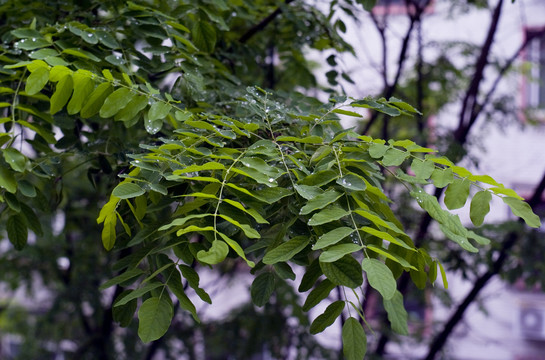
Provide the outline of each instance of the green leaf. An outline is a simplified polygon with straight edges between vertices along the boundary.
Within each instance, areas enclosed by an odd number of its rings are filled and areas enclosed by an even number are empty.
[[[208,53],[213,53],[216,43],[216,33],[214,27],[209,23],[203,20],[195,21],[195,22],[191,32],[193,39],[193,43],[202,51]]]
[[[64,48],[63,53],[71,55],[79,58],[92,60],[92,61],[96,62],[100,62],[100,59],[90,52],[77,48],[73,48],[71,49],[65,49]]]
[[[421,115],[423,114],[414,108],[414,107],[407,103],[399,99],[394,97],[390,97],[388,101],[389,103],[394,105],[410,113],[416,113]],[[370,11],[376,2],[376,0],[366,0],[363,5],[366,10]]]
[[[414,266],[410,265],[410,263],[402,257],[396,254],[395,255],[389,252],[384,249],[378,247],[371,244],[367,245],[366,244],[366,248],[391,260],[397,263],[406,268],[411,268],[409,269],[417,270]]]
[[[275,277],[273,273],[269,272],[265,272],[257,276],[252,283],[250,290],[251,296],[252,301],[256,306],[261,307],[265,305],[274,291],[275,287]]]
[[[38,217],[32,208],[24,203],[20,203],[21,211],[25,218],[28,226],[37,236],[43,236],[43,232],[42,227],[40,221]],[[8,193],[5,194],[7,200],[7,194],[12,195]]]
[[[18,213],[21,211],[21,207],[20,203],[15,195],[8,192],[4,194],[4,199],[8,205],[10,209]]]
[[[351,214],[347,211],[337,206],[331,206],[313,215],[309,221],[308,220],[308,225],[313,226],[321,225],[322,224],[331,222],[342,218]]]
[[[163,120],[150,120],[148,116],[144,114],[144,124],[145,128],[148,133],[153,135],[159,132],[161,129],[163,125]]]
[[[189,285],[196,293],[202,300],[210,304],[212,303],[209,295],[201,288],[199,286],[200,279],[198,273],[192,268],[186,265],[182,264],[178,266],[183,276],[187,281]]]
[[[240,160],[245,166],[249,168],[254,169],[269,177],[271,177],[275,179],[279,177],[282,173],[282,171],[275,167],[270,165],[266,162],[260,158],[254,157],[245,157]]]
[[[161,231],[167,230],[172,227],[175,226],[182,226],[188,221],[197,218],[201,218],[209,216],[213,216],[214,215],[209,213],[205,213],[203,214],[195,214],[189,215],[185,217],[179,218],[174,219],[171,223],[161,226],[158,230]]]
[[[247,259],[245,254],[241,246],[234,240],[228,237],[219,231],[218,233],[220,236],[242,259],[246,261],[247,265],[252,268],[255,266],[255,263]],[[260,238],[259,233],[257,233],[257,238]]]
[[[337,243],[354,232],[355,229],[347,227],[340,227],[326,233],[321,236],[313,246],[313,249],[316,250],[324,248],[328,246],[333,245]]]
[[[350,288],[355,288],[361,285],[363,281],[361,266],[358,261],[354,259],[351,255],[347,255],[342,258],[334,262],[320,262],[320,266],[325,276],[336,285],[346,286]]]
[[[115,114],[114,119],[117,121],[129,121],[136,117],[148,104],[148,97],[143,95],[136,95],[131,97],[131,99],[129,103]]]
[[[222,201],[233,206],[242,211],[248,214],[253,217],[256,222],[260,224],[268,224],[269,222],[262,217],[255,209],[251,208],[246,208],[239,202],[229,199],[223,199]]]
[[[159,282],[148,282],[143,286],[135,290],[131,290],[130,294],[127,295],[122,298],[118,298],[115,303],[114,306],[121,306],[125,304],[134,299],[135,299],[139,298],[153,290],[159,287],[161,287],[165,285]]]
[[[11,193],[15,193],[17,189],[17,183],[13,174],[11,171],[4,167],[0,167],[0,187],[4,188],[5,189],[9,192]]]
[[[354,174],[347,174],[342,177],[336,180],[336,183],[340,185],[346,189],[354,191],[364,191],[367,187],[367,186],[364,180],[360,177]]]
[[[192,165],[188,166],[183,169],[179,169],[174,171],[174,174],[179,175],[179,174],[195,172],[203,171],[224,170],[225,166],[223,164],[216,162],[212,161],[201,165]]]
[[[330,112],[335,113],[348,116],[357,117],[364,117],[360,114],[355,112],[339,109],[335,109]]]
[[[297,236],[267,252],[263,258],[263,263],[270,265],[278,262],[282,262],[290,260],[294,256],[304,249],[308,245],[309,241],[309,236]]]
[[[386,145],[379,143],[374,142],[369,145],[369,155],[373,158],[378,159],[383,157],[386,152],[390,147]]]
[[[366,272],[368,281],[370,285],[380,293],[385,300],[392,299],[395,293],[396,289],[396,282],[394,277],[391,271],[385,264],[380,261],[376,259],[369,258],[365,258],[362,262],[362,269]]]
[[[520,217],[525,221],[528,226],[535,228],[540,228],[541,224],[540,218],[533,211],[529,204],[519,199],[512,197],[503,197],[502,200],[510,207],[513,214]]]
[[[33,71],[27,79],[25,87],[25,92],[30,95],[36,94],[42,90],[49,80],[49,69],[45,67],[39,67]]]
[[[134,280],[138,277],[142,276],[144,273],[144,271],[138,268],[134,268],[126,271],[123,273],[109,280],[102,284],[99,288],[101,291],[106,289],[112,286],[124,283],[130,280]]]
[[[118,185],[113,189],[112,194],[117,197],[121,199],[125,199],[132,198],[139,196],[145,193],[145,191],[138,185],[134,183],[127,182],[123,182]]]
[[[325,185],[339,177],[339,173],[332,170],[324,170],[315,173],[306,177],[302,181],[302,185],[314,186],[319,187]]]
[[[350,106],[355,107],[359,107],[368,108],[387,114],[391,116],[398,116],[401,114],[400,110],[394,107],[390,106],[378,101],[368,98],[360,100],[358,100],[351,103],[350,102]]]
[[[324,312],[315,319],[312,323],[310,327],[310,334],[316,334],[321,332],[334,323],[336,319],[340,316],[345,306],[345,301],[335,301],[326,308]]]
[[[296,276],[292,269],[288,264],[284,262],[279,262],[281,263],[275,263],[273,266],[275,270],[277,275],[286,280],[295,280]]]
[[[254,229],[250,226],[246,224],[243,224],[232,218],[226,215],[220,214],[218,214],[218,216],[224,219],[237,227],[241,229],[248,238],[257,239],[261,237],[259,233]]]
[[[116,228],[117,217],[115,211],[110,213],[105,217],[101,237],[104,248],[108,251],[112,249],[115,244],[116,238],[116,233],[115,226]]]
[[[173,314],[172,304],[163,297],[151,297],[142,304],[138,312],[139,323],[138,330],[138,335],[143,342],[147,343],[158,339],[164,335],[168,329],[172,320]]]
[[[50,71],[49,77],[49,81],[52,82],[57,82],[59,81],[67,75],[70,75],[74,72],[65,66],[54,66]]]
[[[312,199],[308,201],[306,205],[301,208],[300,213],[301,215],[305,215],[310,213],[313,211],[324,208],[326,206],[334,202],[344,194],[331,189],[319,195]]]
[[[325,157],[330,154],[332,150],[331,146],[327,146],[325,145],[320,147],[315,151],[310,160],[312,162],[317,162],[321,160]]]
[[[134,314],[137,308],[137,299],[133,299],[126,304],[122,306],[114,306],[111,311],[112,311],[113,320],[118,323],[122,327],[128,327],[133,320]],[[121,299],[126,295],[130,294],[130,290],[125,290],[118,296],[116,300]]]
[[[449,239],[454,241],[467,251],[475,253],[479,250],[473,246],[468,240],[466,234],[461,235],[464,232],[457,231],[461,226],[465,230],[461,224],[458,216],[452,216],[451,221],[447,223],[440,224],[440,229]],[[453,223],[456,224],[457,229],[452,226]],[[456,218],[458,220],[453,220]]]
[[[397,166],[401,165],[406,158],[410,156],[410,152],[400,150],[395,148],[389,148],[385,153],[383,156],[382,160],[382,164],[385,166]]]
[[[23,195],[28,197],[33,198],[37,196],[37,192],[36,189],[29,181],[25,180],[22,180],[18,182],[18,187],[20,191]]]
[[[448,289],[448,283],[446,273],[443,266],[440,262],[437,262],[437,263],[439,267],[442,278],[442,279],[444,286],[445,289]]]
[[[387,300],[384,298],[383,303],[384,307],[387,313],[388,318],[394,331],[401,335],[408,335],[408,325],[407,323],[408,315],[404,307],[402,294],[396,290],[393,297]]]
[[[15,48],[18,49],[28,50],[32,50],[49,46],[52,45],[47,40],[41,37],[37,37],[39,38],[29,38],[23,39],[15,43]]]
[[[201,249],[197,254],[197,259],[201,262],[212,265],[222,262],[226,257],[228,255],[229,249],[228,245],[224,242],[220,240],[216,240],[212,242],[212,246],[206,251]]]
[[[448,187],[445,193],[444,201],[447,208],[451,210],[460,208],[464,206],[466,202],[469,195],[469,191],[471,183],[468,179],[455,179]]]
[[[105,118],[109,118],[117,114],[117,113],[128,105],[134,96],[134,93],[130,90],[126,88],[119,88],[110,94],[105,100],[99,112],[100,117]]]
[[[293,192],[290,190],[282,187],[278,187],[272,188],[267,187],[257,191],[254,191],[251,193],[248,192],[248,194],[260,200],[269,204],[273,204],[283,198],[292,194]],[[235,189],[239,190],[240,188],[233,184],[228,184],[226,185]]]
[[[74,88],[72,96],[67,106],[67,110],[68,114],[73,115],[81,111],[83,105],[86,101],[94,89],[94,83],[92,79],[88,75],[88,74],[77,71],[72,75],[73,81],[73,86]]]
[[[6,224],[6,228],[9,240],[13,245],[16,250],[22,250],[26,246],[28,237],[28,231],[25,219],[22,215],[18,214],[16,215],[12,215],[7,219]]]
[[[350,317],[345,321],[342,330],[342,335],[343,353],[346,359],[347,360],[363,360],[365,356],[367,348],[367,341],[365,333],[362,326],[356,318]]]
[[[435,169],[435,166],[433,162],[429,160],[424,160],[426,161],[416,158],[412,160],[411,167],[411,168],[415,174],[416,177],[420,179],[429,179]]]
[[[62,109],[66,105],[72,94],[73,88],[73,80],[71,74],[67,74],[58,82],[56,88],[55,93],[51,96],[50,103],[50,114],[52,115],[56,113]]]
[[[311,289],[317,281],[322,274],[321,268],[320,268],[318,259],[314,259],[306,269],[306,271],[303,276],[297,291],[301,292],[305,292]]]
[[[339,259],[348,254],[356,252],[362,249],[362,246],[357,244],[351,243],[341,244],[330,247],[319,256],[319,262],[333,262]]]
[[[380,239],[390,242],[407,249],[410,250],[415,250],[410,246],[408,245],[404,242],[394,237],[388,233],[374,229],[366,226],[359,229],[367,233],[377,237]]]
[[[473,196],[470,207],[470,218],[472,222],[475,226],[479,226],[483,223],[485,216],[489,213],[490,209],[490,205],[489,204],[492,198],[492,194],[488,191],[484,190],[478,192]]]
[[[83,107],[80,114],[82,118],[86,119],[95,115],[99,112],[105,100],[110,94],[113,90],[111,85],[107,82],[98,85],[93,91],[88,98]]]
[[[180,274],[175,268],[171,268],[168,278],[167,283],[168,287],[176,297],[178,300],[181,308],[185,310],[190,312],[194,320],[198,323],[201,322],[197,314],[197,311],[194,305],[189,298],[185,293]]]
[[[158,101],[154,103],[153,103],[150,108],[148,112],[148,117],[149,121],[163,120],[169,113],[173,107],[168,103]]]
[[[501,183],[499,187],[493,187],[488,189],[488,190],[493,192],[497,195],[498,194],[500,194],[515,198],[520,200],[524,200],[524,198],[520,197],[514,190],[507,188],[505,188]]]
[[[101,43],[110,48],[113,49],[119,48],[119,44],[113,35],[108,32],[99,30],[98,29],[95,33]]]
[[[10,166],[14,171],[20,172],[24,172],[26,167],[26,162],[27,158],[21,153],[17,150],[13,148],[6,148],[2,149],[3,155],[5,160]]]
[[[280,136],[276,138],[277,141],[288,142],[304,143],[313,144],[319,144],[323,143],[323,138],[319,136],[313,135],[312,136],[308,136],[303,138],[300,138],[292,136]]]
[[[435,187],[440,188],[442,188],[446,186],[454,181],[454,179],[452,169],[448,168],[443,170],[439,169],[435,169],[432,174],[431,177]]]
[[[329,280],[325,279],[312,290],[307,297],[302,307],[303,311],[308,311],[312,308],[318,304],[324,299],[328,297],[331,291],[337,286]]]
[[[300,185],[295,185],[295,189],[300,196],[307,200],[310,200],[314,198],[319,195],[324,193],[324,190],[316,186]]]

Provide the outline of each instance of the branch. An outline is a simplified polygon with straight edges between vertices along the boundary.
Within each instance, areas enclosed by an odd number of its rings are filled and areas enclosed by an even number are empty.
[[[483,101],[479,108],[483,108],[489,103],[492,96],[495,92],[500,81],[508,70],[509,70],[514,62],[521,54],[533,39],[545,36],[545,29],[538,32],[533,32],[528,35],[525,40],[514,54],[507,61],[500,69],[496,78],[493,84],[488,92],[487,92]],[[471,127],[476,119],[476,118],[468,124]]]
[[[255,25],[239,38],[239,42],[245,43],[256,34],[261,31],[271,22],[279,15],[284,11],[279,6],[278,8],[257,24]],[[295,0],[285,0],[283,4],[287,5]]]
[[[428,360],[433,360],[437,354],[443,347],[454,328],[463,317],[465,312],[469,306],[474,301],[481,290],[485,287],[489,280],[500,272],[505,262],[508,258],[510,249],[516,244],[520,237],[516,232],[512,231],[506,237],[504,241],[498,257],[494,262],[489,270],[479,277],[471,290],[466,296],[462,302],[451,316],[441,332],[435,337],[430,346],[429,351],[425,359]],[[539,183],[528,203],[533,209],[540,203],[545,187],[545,173]],[[523,222],[521,218],[518,222]]]
[[[492,17],[490,27],[489,27],[486,39],[483,45],[478,59],[475,66],[475,71],[468,90],[465,95],[462,105],[461,112],[459,118],[459,123],[458,127],[454,133],[456,139],[460,139],[464,143],[470,128],[475,121],[473,118],[477,117],[481,110],[477,106],[477,98],[480,86],[484,76],[484,71],[488,63],[488,58],[494,39],[501,14],[503,0],[499,0]]]
[[[407,54],[409,42],[415,24],[421,21],[421,17],[424,10],[432,0],[427,0],[426,3],[420,6],[410,0],[406,0],[406,5],[407,13],[410,14],[409,4],[415,6],[415,11],[413,15],[409,15],[410,22],[409,27],[403,39],[401,50],[399,54],[397,70],[393,81],[389,86],[386,77],[386,69],[384,69],[384,78],[385,88],[383,91],[383,96],[387,99],[393,95],[399,83],[404,67],[405,61],[407,58]],[[367,134],[374,123],[378,119],[379,113],[375,111],[372,114],[370,118],[362,132],[362,134]],[[385,38],[382,34],[378,26],[376,21],[374,21],[383,41],[383,46],[384,58],[386,55],[385,50]],[[386,58],[383,59],[383,65],[387,62]]]

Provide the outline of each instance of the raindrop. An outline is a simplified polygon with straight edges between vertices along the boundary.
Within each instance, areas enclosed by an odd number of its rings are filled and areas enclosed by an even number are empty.
[[[268,180],[271,184],[272,182],[273,184],[274,180],[273,178],[269,178],[269,180]]]

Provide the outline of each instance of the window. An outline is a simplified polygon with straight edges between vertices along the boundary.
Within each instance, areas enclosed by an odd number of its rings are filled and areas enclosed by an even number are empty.
[[[539,109],[545,109],[545,38],[543,35],[543,29],[537,30],[527,30],[526,33],[527,38],[533,38],[528,44],[526,52],[526,60],[529,64],[529,71],[527,75],[525,90],[525,106],[530,108]]]

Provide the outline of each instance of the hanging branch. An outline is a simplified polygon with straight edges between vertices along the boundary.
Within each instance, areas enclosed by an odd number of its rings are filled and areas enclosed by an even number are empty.
[[[473,303],[478,295],[486,285],[495,275],[499,274],[505,262],[509,257],[509,252],[520,239],[520,234],[513,231],[506,235],[501,249],[497,258],[492,265],[490,269],[480,276],[474,284],[472,288],[451,316],[441,332],[435,337],[430,346],[425,360],[433,360],[437,354],[443,347],[455,327],[462,318],[469,305]],[[545,189],[545,173],[539,183],[528,203],[533,209],[541,202],[542,196]],[[522,219],[519,219],[519,222],[523,223]]]

